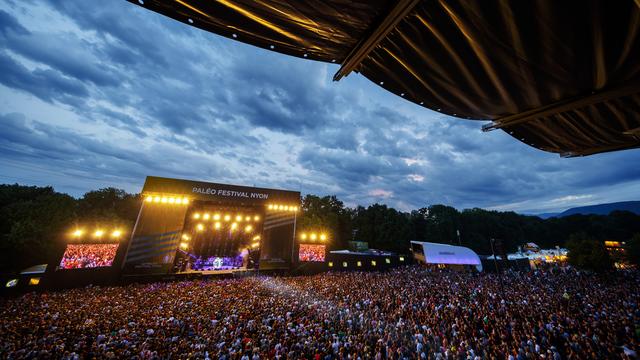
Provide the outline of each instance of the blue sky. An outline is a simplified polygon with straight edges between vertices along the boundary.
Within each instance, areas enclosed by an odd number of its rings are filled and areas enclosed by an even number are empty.
[[[525,212],[549,212],[587,204],[640,199],[640,149],[569,159],[530,148],[500,131],[481,133],[482,122],[456,119],[423,108],[387,92],[356,73],[336,83],[331,80],[339,65],[321,63],[273,53],[195,29],[123,1],[4,0],[0,6],[0,182],[52,186],[77,197],[91,189],[115,186],[134,193],[140,190],[146,174],[253,186],[283,188],[321,195],[335,194],[349,206],[381,202],[405,211],[441,202],[461,209],[474,207]]]

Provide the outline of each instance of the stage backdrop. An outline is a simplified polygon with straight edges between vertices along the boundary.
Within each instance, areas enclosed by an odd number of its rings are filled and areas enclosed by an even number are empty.
[[[143,201],[122,268],[125,275],[146,274],[165,274],[171,271],[185,224],[185,218],[191,206],[196,203],[218,206],[241,206],[254,208],[256,212],[263,214],[264,224],[260,249],[260,269],[289,269],[292,262],[292,246],[294,237],[296,213],[267,206],[276,204],[300,208],[300,192],[220,184],[148,176],[142,189]]]

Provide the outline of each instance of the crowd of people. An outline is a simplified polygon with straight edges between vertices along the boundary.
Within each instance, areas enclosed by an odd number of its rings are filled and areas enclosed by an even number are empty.
[[[308,261],[313,262],[321,262],[325,261],[325,245],[311,244],[301,244],[299,250],[299,261],[306,262]]]
[[[60,269],[69,269],[90,268],[111,266],[116,255],[116,252],[119,244],[68,244],[59,265]]]
[[[386,272],[332,272],[311,276],[287,277],[254,276],[239,279],[205,280],[130,285],[118,287],[91,287],[58,292],[28,293],[17,298],[0,300],[0,358],[10,359],[85,358],[188,359],[353,359],[637,359],[640,333],[640,275],[632,271],[604,277],[571,271],[557,272],[505,273],[501,280],[497,275],[463,273],[426,269],[410,266]]]

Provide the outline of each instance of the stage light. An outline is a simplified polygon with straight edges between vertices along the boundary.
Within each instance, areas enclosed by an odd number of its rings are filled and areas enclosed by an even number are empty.
[[[253,229],[254,228],[250,225],[247,225],[245,228],[245,232],[247,232],[247,233],[252,231]]]
[[[242,215],[237,215],[235,218],[235,219],[237,222],[241,222],[243,218]]]
[[[201,217],[200,213],[195,213],[193,216],[194,219],[199,219]]]
[[[111,235],[112,235],[112,237],[116,238],[121,236],[122,232],[119,230],[114,230]]]
[[[357,266],[360,267],[362,266],[362,262],[361,261],[357,261]]]
[[[153,197],[151,196],[147,196],[145,200],[147,201],[145,202],[151,202],[153,201]]]
[[[400,256],[399,259],[399,261],[404,262],[405,260],[406,259],[402,256]]]
[[[102,230],[97,230],[96,232],[95,230],[94,236],[98,238],[103,236],[104,235],[104,231]]]
[[[260,239],[260,235],[257,235],[253,237],[252,240],[256,241]]]
[[[259,245],[259,242],[254,242],[256,243],[251,244],[252,248],[256,248],[259,247],[260,243]]]
[[[12,279],[6,282],[5,286],[7,288],[15,287],[18,283],[18,279]]]
[[[274,206],[273,204],[269,204],[268,207],[269,210],[273,210]]]
[[[82,230],[78,229],[77,229],[73,232],[73,236],[77,238],[78,237],[82,236],[83,232]]]
[[[342,264],[344,268],[345,266],[345,269],[348,265],[348,263],[347,262],[343,262]]]
[[[188,244],[184,242],[183,242],[181,243],[180,244],[180,248],[184,250],[188,249]]]
[[[203,231],[204,230],[204,226],[201,224],[197,224],[196,228],[198,232],[199,231]]]
[[[333,267],[333,262],[328,262],[328,266],[331,267]]]
[[[238,224],[234,222],[234,223],[231,224],[231,229],[232,231],[236,229],[237,229],[238,225]]]
[[[374,260],[372,260],[371,263],[372,266],[376,266],[377,264],[378,263]]]
[[[161,200],[162,199],[158,196],[156,196],[155,195],[154,200],[155,203],[159,203]]]
[[[325,241],[327,238],[326,234],[321,234],[320,236],[320,240],[323,241]]]
[[[278,207],[279,208],[277,209],[282,211],[284,208],[284,206],[283,205],[279,205]]]
[[[310,239],[313,241],[315,241],[317,237],[318,236],[314,233],[313,232],[310,236]]]
[[[177,204],[181,204],[182,203],[182,199],[178,198],[176,198],[175,203]]]
[[[391,262],[389,258],[385,258],[385,262],[388,264],[392,263]]]
[[[168,199],[166,197],[162,197],[161,200],[162,203],[167,203]]]
[[[216,222],[214,225],[215,230],[216,229],[220,229],[221,228],[221,224],[220,222]]]
[[[183,234],[182,237],[183,240],[188,241],[190,240],[190,238],[187,234]]]
[[[254,217],[254,221],[259,221],[260,220],[260,216],[256,215]]]
[[[210,216],[210,215],[209,213],[205,213],[203,216],[203,220],[209,220]]]
[[[182,204],[188,205],[187,204],[189,203],[189,199],[185,197],[185,198],[182,199]]]
[[[169,197],[168,199],[168,203],[171,204],[175,203],[175,198],[173,197]]]
[[[226,222],[230,221],[231,217],[229,214],[226,214],[224,217],[224,221],[228,221]]]
[[[246,222],[251,221],[251,217],[250,216],[246,216],[245,219],[245,221],[248,221]]]
[[[217,220],[216,221],[220,220],[220,216],[221,218],[220,214],[217,214],[217,213],[213,215],[213,220]]]
[[[305,240],[307,239],[307,234],[305,233],[301,233],[300,235],[300,239]]]
[[[287,211],[289,211],[289,206],[284,206],[284,210]]]
[[[34,286],[39,285],[40,281],[40,277],[29,278],[29,284],[30,286]]]

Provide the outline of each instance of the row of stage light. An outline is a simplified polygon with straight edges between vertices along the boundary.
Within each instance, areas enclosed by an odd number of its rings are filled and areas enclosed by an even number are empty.
[[[109,232],[103,229],[97,229],[89,233],[91,237],[97,239],[101,239],[108,236],[112,238],[116,239],[121,237],[123,233],[120,229],[115,229]],[[75,229],[71,234],[72,237],[78,239],[82,238],[85,234],[85,230],[81,229]]]
[[[292,206],[279,204],[268,204],[266,209],[273,211],[283,211],[292,212],[296,212],[300,209],[296,206]]]
[[[325,233],[314,233],[316,232],[309,233],[303,232],[299,234],[299,239],[303,241],[318,241],[322,242],[327,241],[328,237]]]
[[[184,250],[188,250],[190,242],[191,238],[192,237],[187,234],[183,234],[182,237],[182,241],[180,244],[180,248]],[[251,248],[256,249],[260,246],[260,235],[256,235],[252,237],[252,239]],[[247,231],[245,227],[245,231],[249,233],[251,229]]]
[[[198,223],[195,227],[196,232],[201,232],[205,230],[206,226],[201,223]],[[232,231],[238,230],[239,226],[239,224],[235,222],[234,222],[229,225],[229,230]],[[245,226],[244,230],[246,233],[250,233],[255,228],[250,224]],[[215,222],[213,228],[213,230],[220,230],[222,227],[222,223],[220,222]]]
[[[190,200],[186,197],[166,196],[161,196],[157,195],[155,196],[151,195],[147,195],[144,200],[148,203],[161,203],[166,204],[185,205],[189,204]]]
[[[229,214],[222,215],[218,213],[211,214],[207,213],[202,214],[197,212],[192,215],[193,219],[198,220],[202,219],[206,221],[209,220],[218,221],[222,220],[228,222],[235,218],[235,222],[240,222],[244,221],[247,222],[254,221],[256,222],[260,220],[260,216],[256,215],[252,216],[248,215],[243,216],[242,214],[239,214],[234,217]]]

